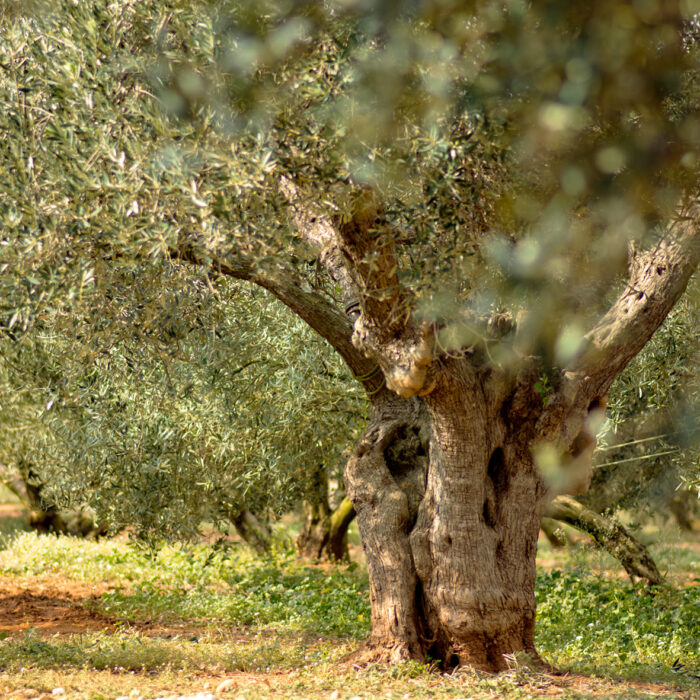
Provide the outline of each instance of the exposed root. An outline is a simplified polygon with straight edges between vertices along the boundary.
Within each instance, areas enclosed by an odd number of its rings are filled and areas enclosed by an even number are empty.
[[[371,637],[360,648],[348,657],[348,661],[356,666],[365,667],[371,664],[395,664],[410,661],[425,662],[425,653],[422,649],[416,648],[406,642],[395,640],[388,642]]]

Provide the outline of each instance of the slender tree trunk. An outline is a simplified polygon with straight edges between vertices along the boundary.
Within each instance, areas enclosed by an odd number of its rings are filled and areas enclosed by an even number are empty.
[[[261,554],[268,552],[271,544],[271,533],[268,525],[259,519],[249,510],[244,508],[238,513],[231,517],[231,521],[240,537],[256,551]]]
[[[692,518],[693,501],[697,501],[697,497],[686,490],[676,491],[669,499],[668,504],[669,509],[673,515],[679,527],[686,532],[692,532],[694,528]]]
[[[305,519],[296,541],[297,550],[300,556],[311,559],[318,560],[324,560],[329,536],[331,509],[329,501],[328,477],[326,468],[319,465],[312,476],[313,478],[310,484],[310,499],[305,501],[303,505],[305,515]]]
[[[338,561],[345,561],[349,558],[347,538],[348,527],[356,515],[352,502],[346,496],[335,511],[331,511],[327,502],[306,505],[307,515],[306,520],[296,540],[297,549],[301,557],[319,560]]]
[[[304,503],[305,520],[296,539],[296,545],[298,553],[301,557],[317,560],[323,560],[329,533],[330,523],[330,507],[326,498],[312,503]]]
[[[104,529],[99,526],[95,521],[94,513],[89,509],[81,507],[66,509],[59,509],[55,505],[46,503],[42,497],[43,484],[37,478],[31,466],[20,464],[20,473],[13,473],[4,480],[5,485],[21,500],[28,512],[28,525],[39,532],[51,532],[81,537],[96,537],[104,533]]]
[[[355,508],[350,500],[346,496],[330,517],[328,540],[325,556],[330,559],[338,561],[349,559],[347,534],[349,526],[356,515]]]
[[[345,498],[334,512],[331,508],[329,500],[328,476],[325,468],[321,467],[316,471],[315,480],[311,487],[313,491],[313,501],[305,502],[306,519],[296,541],[297,549],[300,556],[316,560],[339,561],[346,561],[349,557],[347,541],[347,530],[355,515],[351,500]]]
[[[334,512],[330,507],[328,489],[328,474],[325,468],[321,467],[316,473],[315,483],[311,487],[314,493],[314,500],[305,503],[306,519],[297,538],[296,545],[300,556],[321,561],[345,561],[349,558],[347,533],[349,526],[355,516],[355,511],[350,500],[346,497]]]

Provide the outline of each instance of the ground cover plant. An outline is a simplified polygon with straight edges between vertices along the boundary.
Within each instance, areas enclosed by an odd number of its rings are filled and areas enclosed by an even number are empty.
[[[317,565],[298,559],[291,548],[280,547],[265,557],[240,544],[170,544],[151,549],[122,538],[95,541],[18,531],[4,536],[0,564],[3,593],[0,598],[0,691],[11,697],[27,697],[61,687],[70,698],[108,698],[130,694],[150,698],[188,692],[217,692],[219,697],[331,697],[423,697],[693,697],[700,686],[694,677],[700,667],[700,571],[697,536],[655,532],[647,535],[652,551],[666,566],[666,583],[653,592],[627,579],[613,558],[587,547],[554,550],[542,539],[536,594],[538,602],[538,646],[547,661],[567,674],[554,677],[529,668],[527,658],[512,658],[512,669],[496,677],[463,668],[444,674],[435,664],[407,662],[387,667],[355,667],[348,659],[370,632],[367,572],[359,565]]]

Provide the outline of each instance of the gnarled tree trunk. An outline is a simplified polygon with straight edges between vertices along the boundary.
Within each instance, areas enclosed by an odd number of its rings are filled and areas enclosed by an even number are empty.
[[[406,400],[383,388],[373,396],[365,433],[356,446],[346,465],[344,475],[347,492],[355,508],[369,575],[372,618],[371,636],[361,654],[361,661],[386,660],[396,661],[425,658],[427,628],[424,619],[418,578],[409,539],[423,494],[428,452],[425,409],[419,402]]]
[[[291,216],[305,241],[320,249],[320,259],[342,291],[346,317],[282,269],[260,274],[245,260],[216,263],[217,271],[265,286],[332,344],[365,387],[372,406],[365,431],[345,467],[346,488],[356,510],[370,578],[372,629],[364,657],[381,660],[424,659],[428,651],[446,667],[461,663],[495,671],[505,668],[511,655],[523,651],[537,658],[534,646],[536,542],[545,506],[558,492],[546,486],[535,465],[536,455],[547,453],[571,476],[563,492],[581,493],[590,482],[590,460],[595,444],[590,422],[604,411],[606,394],[613,380],[646,343],[682,293],[700,257],[697,230],[698,209],[694,203],[681,210],[668,236],[646,253],[631,253],[629,282],[612,307],[588,333],[581,351],[563,368],[548,367],[513,321],[500,313],[491,317],[469,316],[469,324],[479,326],[479,341],[446,354],[435,339],[436,328],[413,316],[415,298],[401,284],[395,232],[371,191],[364,189],[348,211],[334,219],[316,211],[296,184],[284,178],[280,187],[290,203]],[[496,342],[512,361],[506,368],[492,361],[485,347]],[[537,387],[544,372],[551,374],[552,391],[545,402]],[[176,255],[197,263],[200,259],[197,250],[183,244]]]
[[[507,665],[504,655],[523,650],[537,658],[534,646],[535,601],[534,596],[536,546],[545,492],[527,446],[527,430],[510,428],[508,421],[498,417],[504,404],[473,400],[483,392],[474,392],[476,379],[456,364],[423,402],[411,403],[389,394],[375,402],[367,432],[345,469],[348,492],[355,504],[370,577],[373,631],[363,658],[378,659],[437,658],[447,666],[465,663],[486,670],[501,670]],[[416,446],[403,452],[416,460],[412,470],[391,460],[387,448],[400,433],[405,438],[413,433],[418,438]]]
[[[535,602],[535,557],[545,491],[527,446],[527,430],[515,429],[500,417],[500,406],[488,405],[477,385],[479,379],[457,366],[425,399],[431,416],[433,429],[426,497],[421,505],[417,525],[411,536],[413,554],[422,584],[433,637],[440,658],[489,670],[500,670],[506,667],[505,655],[521,650],[536,657],[534,645]]]
[[[483,324],[483,336],[489,334],[517,359],[509,370],[494,365],[478,343],[450,355],[440,352],[433,327],[411,319],[411,297],[404,295],[397,273],[399,264],[392,233],[383,227],[382,214],[370,192],[363,192],[351,217],[345,216],[327,231],[325,259],[340,257],[360,299],[352,343],[380,364],[389,389],[404,397],[420,397],[428,412],[430,431],[429,460],[425,491],[416,513],[386,460],[386,448],[400,427],[398,404],[373,405],[372,422],[345,470],[349,494],[355,504],[370,577],[373,631],[367,648],[370,656],[393,659],[422,657],[428,652],[446,666],[465,664],[494,672],[505,668],[512,654],[525,652],[538,662],[534,641],[535,613],[535,557],[540,524],[546,504],[556,495],[553,485],[546,485],[535,464],[538,455],[548,454],[566,477],[566,485],[555,487],[575,494],[585,491],[590,481],[595,422],[601,418],[612,381],[658,327],[681,294],[699,258],[698,239],[692,219],[681,215],[672,235],[646,254],[632,257],[629,283],[615,304],[587,336],[587,344],[565,369],[553,369],[536,356],[510,320],[493,317]],[[537,387],[544,372],[553,373],[552,393],[545,401]],[[381,418],[385,406],[395,419]]]

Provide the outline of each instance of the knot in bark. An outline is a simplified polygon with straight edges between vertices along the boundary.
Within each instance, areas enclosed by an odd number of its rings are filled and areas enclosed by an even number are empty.
[[[425,396],[435,388],[435,382],[430,376],[429,368],[434,358],[434,339],[432,327],[428,325],[421,326],[408,340],[403,337],[397,338],[386,338],[368,321],[363,314],[355,321],[352,338],[352,343],[356,348],[377,361],[385,375],[387,387],[404,398],[409,398],[415,395]]]

